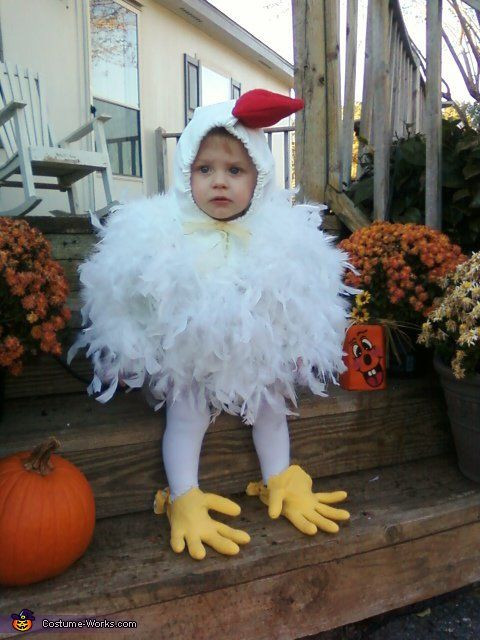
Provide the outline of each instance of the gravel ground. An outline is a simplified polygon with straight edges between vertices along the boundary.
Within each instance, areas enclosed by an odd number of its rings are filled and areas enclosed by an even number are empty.
[[[308,640],[480,640],[480,581],[462,589],[385,614],[371,618],[330,631],[312,636],[308,636]]]

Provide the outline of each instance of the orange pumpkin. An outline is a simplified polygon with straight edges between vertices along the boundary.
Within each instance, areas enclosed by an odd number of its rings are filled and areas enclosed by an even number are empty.
[[[84,553],[91,541],[95,524],[95,504],[92,490],[83,473],[74,465],[60,456],[52,453],[60,446],[58,440],[52,437],[31,452],[25,451],[16,453],[0,460],[0,540],[3,551],[0,555],[0,584],[4,586],[26,585],[55,576],[64,571]]]

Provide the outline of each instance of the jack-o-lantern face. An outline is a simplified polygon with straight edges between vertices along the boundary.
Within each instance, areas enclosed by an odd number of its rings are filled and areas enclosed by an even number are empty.
[[[383,327],[379,325],[360,325],[351,326],[347,332],[344,347],[346,354],[343,358],[348,370],[340,376],[341,386],[346,389],[357,390],[377,390],[386,388],[385,359],[385,339]]]
[[[30,620],[14,620],[12,623],[13,628],[19,631],[25,631],[29,630],[32,626],[32,621]]]
[[[21,632],[25,632],[31,629],[35,618],[33,615],[33,612],[28,609],[22,609],[19,614],[11,614],[12,622],[12,627],[16,630]]]

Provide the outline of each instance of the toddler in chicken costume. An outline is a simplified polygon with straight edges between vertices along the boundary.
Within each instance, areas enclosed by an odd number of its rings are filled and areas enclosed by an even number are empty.
[[[204,542],[226,556],[239,553],[239,545],[249,543],[249,534],[212,519],[209,508],[236,517],[241,507],[227,498],[203,492],[198,485],[199,456],[205,431],[222,410],[241,417],[250,426],[264,481],[250,483],[246,494],[259,496],[272,519],[284,515],[303,533],[313,535],[320,529],[334,534],[339,529],[335,522],[349,519],[348,511],[327,506],[345,499],[346,492],[312,493],[312,479],[300,466],[290,465],[287,415],[298,415],[286,408],[286,397],[297,407],[294,383],[305,385],[315,394],[325,395],[325,385],[343,371],[342,348],[348,321],[348,304],[345,295],[357,292],[342,283],[349,256],[332,245],[332,239],[319,230],[319,206],[291,204],[292,193],[274,186],[274,160],[261,129],[302,108],[304,102],[257,88],[235,100],[198,108],[181,136],[176,150],[174,184],[168,193],[131,202],[116,209],[99,229],[101,239],[92,255],[81,266],[84,329],[69,353],[69,361],[78,348],[87,347],[96,371],[88,393],[103,392],[96,400],[107,402],[120,383],[132,388],[142,387],[157,411],[166,402],[166,428],[163,440],[163,459],[169,487],[156,493],[154,513],[167,513],[171,528],[171,547],[177,554],[186,548],[194,559],[205,558]]]

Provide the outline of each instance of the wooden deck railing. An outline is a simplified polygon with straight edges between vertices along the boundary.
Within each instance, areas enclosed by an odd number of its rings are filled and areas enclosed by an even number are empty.
[[[156,130],[157,179],[158,192],[161,193],[167,190],[170,185],[170,178],[168,174],[168,152],[167,141],[174,138],[177,143],[182,132],[168,132],[160,126]],[[284,187],[290,189],[293,183],[292,178],[293,156],[293,138],[294,126],[282,126],[280,127],[272,127],[264,129],[270,149],[272,151],[273,143],[273,135],[283,135],[283,165]]]
[[[302,179],[305,197],[319,201],[326,201],[342,221],[352,230],[371,223],[369,219],[352,204],[343,191],[350,185],[354,126],[356,55],[360,35],[365,38],[365,49],[361,117],[359,132],[359,156],[367,149],[374,151],[374,205],[373,218],[377,220],[385,219],[389,192],[388,185],[391,138],[405,136],[408,130],[417,132],[426,130],[425,106],[426,86],[420,63],[411,46],[398,0],[369,0],[365,33],[359,34],[358,23],[358,0],[348,0],[346,27],[344,103],[342,112],[340,97],[340,9],[338,0],[308,4],[303,0],[294,0],[295,54],[295,88],[298,95],[303,95],[307,103],[304,111],[298,112],[296,120],[297,170]]]

